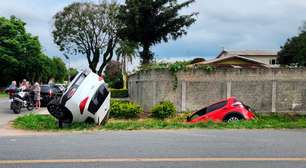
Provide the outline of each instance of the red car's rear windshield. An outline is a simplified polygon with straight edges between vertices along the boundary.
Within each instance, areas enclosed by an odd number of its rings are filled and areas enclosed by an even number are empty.
[[[227,101],[222,101],[217,103],[204,108],[198,111],[191,116],[191,120],[204,115],[206,114],[214,111],[224,107],[227,103]]]

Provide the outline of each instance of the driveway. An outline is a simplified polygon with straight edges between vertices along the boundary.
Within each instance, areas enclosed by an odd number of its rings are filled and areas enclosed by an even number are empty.
[[[10,103],[8,98],[0,98],[0,128],[3,128],[9,121],[13,120],[17,117],[19,116],[15,114],[14,114],[12,110],[9,109]],[[19,115],[21,115],[20,113]]]
[[[23,108],[21,113],[20,114],[16,114],[9,108],[10,104],[9,99],[7,98],[0,98],[0,137],[3,136],[25,135],[41,134],[43,133],[38,133],[31,131],[29,131],[17,130],[10,127],[9,122],[12,121],[19,116],[29,113],[29,112],[27,109]],[[48,113],[46,108],[42,108],[38,113],[42,114],[46,114]],[[35,108],[34,110],[31,112],[35,112]]]

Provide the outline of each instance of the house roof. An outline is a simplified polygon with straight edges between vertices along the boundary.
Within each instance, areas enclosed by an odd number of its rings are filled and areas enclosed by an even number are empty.
[[[229,56],[217,58],[212,60],[201,62],[194,64],[194,65],[198,64],[202,65],[217,64],[224,61],[233,59],[237,59],[245,61],[258,66],[259,67],[263,67],[270,68],[270,66],[262,62],[249,58],[242,56],[232,55],[234,56]],[[249,66],[250,65],[236,64],[238,65],[233,64],[231,65],[229,64],[225,65],[224,63],[224,66],[230,66],[235,68],[238,67],[238,68],[241,67]]]
[[[231,56],[242,56],[246,57],[251,56],[263,56],[261,57],[270,56],[277,56],[277,51],[267,50],[223,50],[217,57],[217,58]]]

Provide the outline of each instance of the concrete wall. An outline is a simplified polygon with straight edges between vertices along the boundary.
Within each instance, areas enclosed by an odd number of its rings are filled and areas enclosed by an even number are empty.
[[[161,101],[169,100],[175,103],[178,111],[186,111],[195,110],[230,96],[235,96],[240,100],[254,108],[258,112],[306,112],[306,69],[282,69],[221,69],[211,73],[206,72],[202,70],[192,70],[185,72],[181,72],[177,74],[178,81],[177,88],[174,89],[175,78],[169,71],[163,70],[155,70],[137,73],[129,77],[129,89],[130,99],[135,102],[140,104],[145,110],[149,110],[153,105]]]

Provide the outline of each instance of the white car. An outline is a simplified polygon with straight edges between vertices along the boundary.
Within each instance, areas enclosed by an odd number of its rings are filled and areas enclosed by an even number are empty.
[[[93,121],[98,125],[106,123],[108,119],[110,107],[110,93],[107,88],[106,84],[103,79],[103,78],[92,72],[87,70],[78,74],[69,85],[64,93],[60,99],[54,99],[46,106],[50,114],[59,120],[60,128],[62,123],[83,122],[88,122]]]

